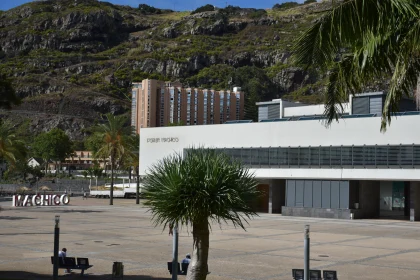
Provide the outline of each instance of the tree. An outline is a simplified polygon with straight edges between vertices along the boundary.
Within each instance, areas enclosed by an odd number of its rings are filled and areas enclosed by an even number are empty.
[[[4,75],[0,75],[0,109],[2,108],[7,109],[11,109],[13,104],[14,105],[19,105],[21,100],[17,97],[10,80],[6,79]]]
[[[397,105],[403,96],[413,97],[416,88],[418,102],[420,99],[420,3],[415,0],[389,0],[385,1],[367,0],[346,0],[338,3],[333,1],[333,8],[323,16],[299,37],[293,48],[295,61],[306,66],[316,66],[321,70],[329,73],[329,81],[324,94],[326,106],[325,112],[329,125],[334,119],[338,120],[343,111],[342,103],[348,101],[348,96],[362,91],[364,86],[383,80],[390,80],[383,111],[381,130],[385,128],[391,121],[391,117],[398,109]]]
[[[26,153],[26,148],[23,142],[18,139],[14,133],[13,127],[11,123],[7,121],[2,122],[0,121],[0,159],[3,159],[10,163],[12,166],[16,164],[17,160],[25,157]]]
[[[114,174],[114,171],[118,164],[121,163],[124,157],[128,157],[132,150],[130,146],[131,128],[132,127],[126,126],[127,120],[126,116],[115,116],[110,113],[105,114],[106,122],[95,127],[93,129],[95,135],[94,138],[101,139],[100,143],[101,145],[95,154],[95,157],[102,158],[109,158],[111,165],[111,177],[110,200],[110,205],[113,205]]]
[[[162,13],[161,9],[158,9],[152,6],[150,6],[146,4],[139,4],[139,9],[142,14],[160,14]]]
[[[285,10],[293,8],[299,6],[299,3],[295,2],[284,2],[281,4],[276,4],[271,8],[274,10]]]
[[[215,6],[210,4],[206,4],[206,5],[199,7],[190,13],[193,14],[204,12],[213,11],[215,10]]]
[[[58,128],[55,128],[48,132],[39,134],[34,140],[32,147],[33,151],[35,155],[44,159],[46,165],[45,172],[47,172],[48,161],[54,160],[57,167],[58,161],[63,161],[73,153],[73,144],[69,137],[65,133],[64,131]]]
[[[234,161],[223,153],[218,153],[214,150],[201,148],[192,148],[183,155],[177,154],[164,158],[149,170],[144,183],[146,201],[145,205],[150,208],[155,226],[161,225],[165,227],[173,225],[191,227],[193,236],[193,253],[191,262],[188,269],[187,279],[206,279],[208,269],[207,264],[209,249],[209,235],[212,221],[219,224],[231,222],[245,230],[244,222],[256,215],[251,203],[260,195],[256,187],[257,183],[253,175],[241,163]]]

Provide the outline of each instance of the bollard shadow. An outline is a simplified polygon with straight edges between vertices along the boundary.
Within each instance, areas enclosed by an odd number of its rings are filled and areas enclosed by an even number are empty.
[[[0,280],[41,280],[46,279],[51,280],[52,275],[32,273],[33,272],[17,271],[0,271]],[[85,279],[87,280],[92,279],[97,280],[101,279],[106,280],[112,280],[112,275],[110,274],[96,275],[85,272],[84,277],[80,278],[80,273],[65,274],[60,270],[58,279],[62,280]],[[144,280],[148,279],[157,280],[164,280],[171,279],[171,276],[165,277],[155,277],[148,275],[124,275],[124,280]]]

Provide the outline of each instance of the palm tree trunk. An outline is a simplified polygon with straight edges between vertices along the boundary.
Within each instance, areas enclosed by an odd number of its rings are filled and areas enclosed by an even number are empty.
[[[186,280],[205,280],[207,276],[208,272],[208,268],[207,261],[208,263],[209,243],[209,229],[207,220],[202,221],[193,223],[193,250],[192,259],[189,265]]]
[[[111,180],[110,197],[110,205],[113,205],[113,196],[114,180],[114,161],[112,157],[111,162]]]

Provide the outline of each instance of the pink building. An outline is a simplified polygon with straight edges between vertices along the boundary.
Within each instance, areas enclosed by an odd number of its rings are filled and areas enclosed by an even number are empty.
[[[235,87],[233,91],[227,90],[222,90],[218,91],[210,89],[183,88],[181,83],[176,82],[174,83],[147,79],[137,83],[133,83],[132,94],[132,110],[131,123],[138,134],[141,128],[167,126],[171,124],[190,125],[196,125],[219,124],[235,120],[242,120],[244,116],[244,94],[239,87]]]

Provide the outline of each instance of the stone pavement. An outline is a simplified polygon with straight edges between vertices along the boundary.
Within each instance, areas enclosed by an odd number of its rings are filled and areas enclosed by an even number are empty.
[[[246,231],[234,228],[230,225],[214,225],[210,238],[209,267],[211,274],[206,278],[211,280],[238,279],[251,280],[291,279],[291,268],[303,268],[303,231],[305,223],[311,225],[311,269],[337,270],[339,280],[356,279],[405,280],[420,279],[420,223],[394,220],[341,220],[287,217],[279,215],[260,214],[260,216],[250,221]],[[93,267],[87,271],[87,279],[111,279],[112,265],[114,261],[124,262],[124,279],[170,279],[166,263],[171,258],[172,240],[167,231],[153,226],[146,208],[135,204],[135,200],[115,199],[114,206],[108,206],[109,199],[92,199],[84,200],[80,197],[72,198],[71,205],[55,207],[10,208],[11,202],[0,202],[3,209],[0,213],[0,279],[52,279],[52,267],[50,258],[53,254],[54,215],[59,214],[61,218],[60,248],[67,247],[69,256],[80,257],[88,257]],[[179,244],[179,259],[192,250],[192,236],[185,228],[181,230]],[[65,275],[60,269],[60,279],[79,279],[79,275]],[[178,278],[185,279],[185,275]]]

